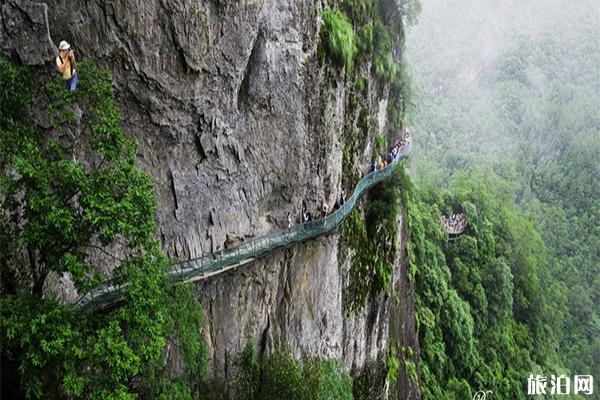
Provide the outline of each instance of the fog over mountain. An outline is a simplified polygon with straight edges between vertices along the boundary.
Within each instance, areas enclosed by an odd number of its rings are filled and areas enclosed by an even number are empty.
[[[507,96],[503,95],[506,83],[501,76],[507,65],[520,58],[523,71],[522,83],[527,86],[527,92],[522,94],[530,97],[527,106],[522,104],[519,111],[524,117],[536,115],[542,100],[555,95],[557,81],[565,85],[576,96],[593,100],[600,89],[600,2],[589,0],[572,2],[559,0],[524,2],[509,0],[486,2],[470,0],[459,1],[425,0],[418,24],[409,30],[407,50],[416,89],[413,122],[424,127],[432,136],[420,142],[431,150],[437,145],[447,146],[446,150],[468,151],[471,156],[493,158],[497,153],[514,147],[514,135],[521,136],[526,133],[507,126],[503,104],[507,102]],[[430,118],[438,105],[454,116],[438,126],[432,126],[444,118]],[[594,105],[593,101],[577,104],[576,110]],[[593,114],[593,109],[577,113]]]
[[[492,64],[498,55],[512,46],[521,38],[527,38],[534,41],[550,36],[558,35],[566,40],[571,40],[584,31],[595,32],[596,37],[600,40],[600,3],[594,0],[568,1],[563,0],[531,1],[502,0],[494,1],[460,0],[424,0],[422,4],[422,13],[418,24],[408,32],[408,48],[409,58],[421,75],[426,76],[434,72],[446,72],[455,79],[457,85],[467,85],[480,77],[482,72]],[[443,60],[443,64],[436,63]]]
[[[429,193],[448,188],[451,193],[458,187],[469,192],[479,184],[497,198],[502,198],[517,211],[510,223],[517,229],[531,227],[530,243],[539,240],[530,256],[536,266],[519,269],[520,260],[509,265],[516,289],[520,272],[533,271],[522,282],[539,281],[539,289],[527,288],[524,293],[540,290],[539,308],[526,306],[522,314],[513,306],[515,321],[547,320],[531,346],[539,352],[534,361],[541,374],[563,369],[567,374],[600,371],[600,209],[597,201],[600,197],[600,61],[600,2],[595,0],[567,1],[563,0],[529,1],[423,0],[419,23],[408,32],[407,51],[413,79],[413,102],[408,122],[416,132],[416,178]],[[533,337],[536,323],[529,322],[529,333]],[[471,297],[473,288],[469,286],[463,296]],[[451,274],[460,273],[460,268],[452,265]],[[519,295],[515,289],[513,299],[517,304]],[[453,281],[462,279],[453,275]]]

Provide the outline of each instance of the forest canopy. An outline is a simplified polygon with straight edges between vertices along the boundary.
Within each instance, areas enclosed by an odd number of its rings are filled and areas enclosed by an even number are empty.
[[[494,5],[473,1],[447,3],[436,0],[424,3],[420,24],[408,35],[408,47],[418,93],[410,121],[419,133],[415,151],[418,190],[417,221],[457,211],[468,213],[469,205],[476,205],[467,233],[455,243],[446,245],[427,230],[418,250],[431,252],[418,268],[417,285],[421,285],[418,315],[428,323],[420,327],[423,381],[446,392],[444,396],[463,398],[464,393],[486,388],[510,398],[522,398],[529,374],[551,375],[564,373],[569,376],[600,372],[600,205],[600,162],[600,48],[596,1],[569,2],[557,0],[522,3],[506,0]],[[447,289],[427,288],[419,275],[431,269],[442,288],[446,285],[456,316],[438,315],[429,291],[443,292]],[[442,333],[457,316],[464,319],[462,352],[474,355],[468,360],[454,360]],[[439,398],[441,392],[424,390],[425,398]],[[496,284],[486,286],[485,281],[492,278]],[[483,214],[488,222],[481,226]]]

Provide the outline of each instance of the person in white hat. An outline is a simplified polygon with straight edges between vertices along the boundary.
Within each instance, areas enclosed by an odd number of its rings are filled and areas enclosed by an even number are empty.
[[[75,91],[77,84],[77,69],[75,57],[73,50],[71,50],[69,43],[63,40],[59,45],[59,54],[56,59],[57,69],[63,76],[66,88],[71,91]]]

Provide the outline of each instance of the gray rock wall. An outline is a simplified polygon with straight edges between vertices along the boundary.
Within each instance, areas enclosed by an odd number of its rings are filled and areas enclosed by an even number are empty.
[[[35,8],[49,23],[49,34],[56,43],[64,39],[71,43],[79,57],[88,57],[112,71],[118,100],[123,108],[125,133],[140,143],[139,161],[156,183],[156,192],[160,207],[158,217],[159,235],[166,253],[180,260],[196,257],[287,226],[288,212],[298,218],[303,205],[316,216],[324,201],[332,208],[341,190],[343,126],[355,123],[356,115],[346,115],[346,99],[352,89],[341,70],[330,66],[320,66],[316,58],[323,1],[277,0],[177,0],[47,1],[47,18],[42,4],[0,0],[2,51],[12,54],[32,37],[12,30],[7,22],[19,9]],[[278,251],[256,262],[198,284],[197,292],[206,309],[206,337],[210,353],[211,378],[228,381],[234,372],[234,358],[249,340],[255,340],[262,351],[271,351],[281,345],[288,346],[298,356],[339,357],[356,374],[369,360],[383,360],[391,334],[416,348],[414,333],[414,307],[405,271],[404,250],[399,253],[391,297],[381,296],[368,304],[364,311],[346,318],[342,298],[347,282],[349,255],[338,233],[287,249]],[[22,62],[31,65],[52,63],[52,45],[46,31],[23,23],[20,30],[36,32],[44,38],[39,51],[16,52]],[[380,131],[385,127],[385,89],[370,81],[366,106]],[[361,164],[368,165],[371,149],[366,144]],[[177,359],[170,359],[169,364],[181,368]]]

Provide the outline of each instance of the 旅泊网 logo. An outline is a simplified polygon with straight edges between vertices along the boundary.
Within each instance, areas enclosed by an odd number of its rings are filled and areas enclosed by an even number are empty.
[[[570,377],[563,374],[559,375],[551,374],[550,379],[546,376],[537,375],[533,377],[533,374],[528,377],[527,387],[528,389],[527,394],[531,396],[542,395],[593,395],[593,375],[574,375],[572,380]]]

